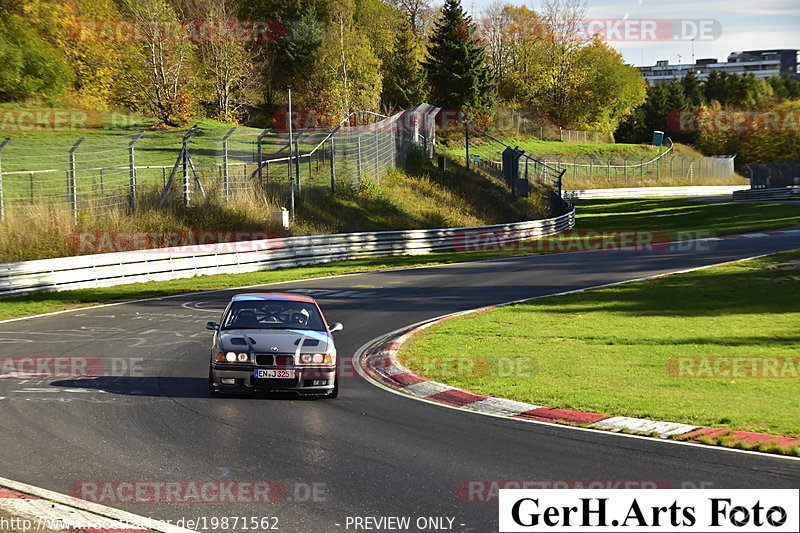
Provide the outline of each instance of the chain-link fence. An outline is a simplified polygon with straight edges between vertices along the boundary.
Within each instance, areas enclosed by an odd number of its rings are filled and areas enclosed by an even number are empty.
[[[720,185],[733,184],[735,179],[734,168],[734,156],[700,157],[677,156],[666,154],[659,156],[623,156],[607,157],[588,154],[574,155],[546,155],[536,156],[549,164],[566,167],[571,188],[606,188],[636,186],[699,185]]]
[[[524,154],[534,162],[529,165],[543,165],[566,170],[563,179],[565,187],[572,189],[685,185],[731,185],[746,182],[734,172],[734,156],[702,157],[675,156],[671,141],[667,138],[667,148],[649,147],[653,151],[640,156],[623,155],[571,154]],[[473,134],[466,136],[465,145],[460,154],[476,166],[486,169],[502,169],[502,152],[508,144],[489,139],[487,134]]]
[[[796,186],[800,186],[800,160],[789,160],[787,161],[772,162],[750,165],[746,166],[751,175],[751,188],[757,189],[787,187]]]
[[[505,181],[514,197],[533,197],[535,201],[549,203],[551,215],[559,215],[566,211],[567,205],[561,196],[561,184],[565,169],[550,165],[526,153],[518,148],[514,148],[484,131],[477,129],[470,123],[465,124],[465,164],[468,169],[480,170]]]
[[[285,131],[248,128],[208,129],[194,127],[183,131],[159,132],[150,131],[76,139],[0,139],[0,218],[10,216],[16,206],[41,205],[67,207],[76,218],[82,212],[88,216],[104,214],[113,209],[135,210],[144,191],[159,190],[161,205],[170,199],[194,206],[213,194],[227,202],[236,193],[257,188],[265,191],[279,203],[291,204],[294,195],[317,189],[335,191],[337,186],[360,186],[363,179],[368,178],[379,182],[389,170],[403,164],[411,145],[420,145],[430,157],[435,151],[435,116],[439,109],[424,103],[391,116],[357,126],[349,126],[346,119],[333,131]]]

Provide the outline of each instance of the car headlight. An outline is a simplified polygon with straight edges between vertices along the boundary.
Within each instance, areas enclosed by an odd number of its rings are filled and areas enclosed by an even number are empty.
[[[218,352],[215,358],[215,361],[220,362],[245,362],[249,361],[249,355],[246,353],[224,352]]]
[[[317,353],[315,354],[300,354],[300,362],[303,364],[332,364],[332,354],[323,354]]]

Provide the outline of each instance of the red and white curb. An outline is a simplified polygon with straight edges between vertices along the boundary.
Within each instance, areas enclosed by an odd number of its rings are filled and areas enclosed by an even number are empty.
[[[676,438],[693,442],[702,442],[702,439],[725,438],[733,442],[742,442],[748,444],[772,444],[785,447],[800,446],[800,438],[795,438],[770,434],[696,426],[688,424],[653,420],[555,408],[477,394],[434,381],[413,373],[398,362],[397,354],[401,346],[416,333],[444,320],[476,312],[525,302],[537,299],[586,291],[592,289],[646,280],[759,258],[770,253],[748,258],[625,281],[601,285],[478,308],[446,315],[394,332],[361,350],[353,362],[359,372],[379,384],[406,395],[453,408],[496,416],[575,425],[595,429],[665,438]]]
[[[18,520],[12,530],[27,531],[38,531],[45,530],[81,533],[147,533],[151,532],[168,533],[196,533],[178,526],[69,496],[45,489],[3,478],[0,478],[0,510],[26,521],[23,526]]]

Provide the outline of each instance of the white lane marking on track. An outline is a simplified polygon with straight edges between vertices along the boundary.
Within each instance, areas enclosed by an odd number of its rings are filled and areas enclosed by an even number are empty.
[[[223,312],[227,304],[223,303],[222,307],[214,308],[207,308],[202,306],[203,304],[210,303],[215,303],[219,305],[220,301],[195,301],[191,302],[185,302],[180,306],[188,310],[218,313],[218,314]]]

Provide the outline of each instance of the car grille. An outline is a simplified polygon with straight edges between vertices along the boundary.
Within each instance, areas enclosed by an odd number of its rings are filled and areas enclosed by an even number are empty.
[[[260,366],[292,366],[294,363],[294,359],[293,355],[289,354],[256,353],[255,356],[256,364]]]

